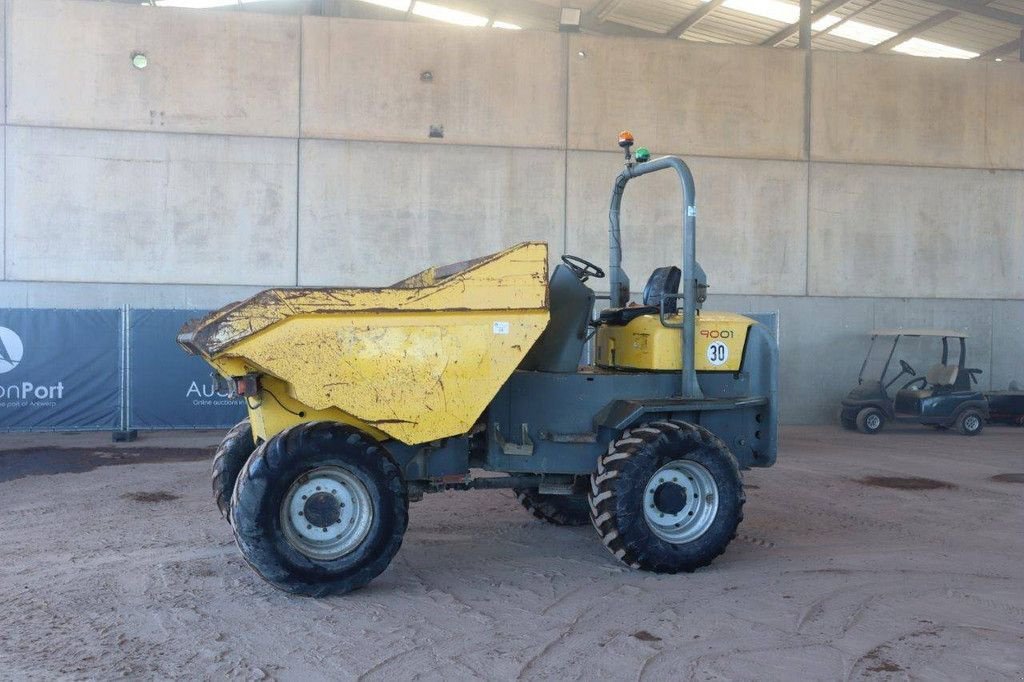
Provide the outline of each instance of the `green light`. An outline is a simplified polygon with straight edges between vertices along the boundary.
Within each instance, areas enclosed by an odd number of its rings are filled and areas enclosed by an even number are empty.
[[[640,147],[636,150],[635,155],[636,161],[640,163],[646,162],[650,160],[650,152],[648,148],[644,147]]]

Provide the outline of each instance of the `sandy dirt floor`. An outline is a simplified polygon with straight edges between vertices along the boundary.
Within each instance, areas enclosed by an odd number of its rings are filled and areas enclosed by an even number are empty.
[[[871,437],[826,427],[784,429],[778,466],[746,473],[748,502],[740,536],[712,566],[690,575],[661,576],[624,569],[600,545],[592,528],[557,528],[531,518],[506,491],[437,494],[413,505],[406,541],[391,567],[368,587],[348,596],[317,600],[287,596],[262,582],[244,564],[210,498],[205,446],[219,435],[146,435],[137,443],[112,449],[108,435],[17,437],[0,456],[0,679],[94,678],[395,679],[836,679],[1024,680],[1024,430],[992,427],[976,439],[909,427]]]

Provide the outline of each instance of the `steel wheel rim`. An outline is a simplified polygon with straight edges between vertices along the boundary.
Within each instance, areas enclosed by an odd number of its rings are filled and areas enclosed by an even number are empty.
[[[295,479],[280,505],[280,521],[286,541],[295,549],[309,558],[320,560],[335,560],[355,550],[368,534],[374,518],[374,511],[368,489],[359,478],[349,470],[335,466],[324,466],[307,472]]]
[[[866,426],[871,430],[875,430],[879,428],[881,424],[881,417],[876,413],[871,413],[866,417],[865,422]]]
[[[692,460],[675,460],[661,467],[651,478],[645,487],[643,501],[645,520],[656,536],[672,544],[682,544],[696,540],[708,531],[716,518],[719,505],[719,492],[714,477],[706,467]],[[679,504],[679,493],[675,488],[682,489],[682,506],[676,509]]]
[[[978,429],[980,425],[980,418],[972,414],[967,416],[964,420],[964,426],[967,431],[972,432]]]

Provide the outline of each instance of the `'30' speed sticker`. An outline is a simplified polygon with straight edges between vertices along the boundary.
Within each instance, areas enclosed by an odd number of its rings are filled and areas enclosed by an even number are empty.
[[[708,345],[706,353],[707,359],[709,363],[716,366],[724,364],[728,359],[728,346],[724,343],[720,341],[714,341]]]

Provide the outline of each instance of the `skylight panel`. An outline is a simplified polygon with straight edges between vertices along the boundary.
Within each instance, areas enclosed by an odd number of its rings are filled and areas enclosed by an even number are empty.
[[[237,0],[157,0],[156,5],[160,7],[172,7],[198,9],[220,8],[224,7],[237,6]]]
[[[417,1],[414,5],[412,11],[415,15],[457,25],[481,27],[486,26],[489,20],[485,17],[421,1]]]
[[[889,39],[898,34],[889,30],[855,21],[848,21],[829,31],[830,35],[844,38],[865,44],[872,45],[876,45]]]
[[[523,28],[521,26],[516,24],[507,22],[499,21],[494,21],[492,25],[495,28],[510,30],[520,30]]]
[[[727,0],[722,4],[726,8],[765,18],[771,19],[786,24],[792,24],[799,22],[800,10],[799,5],[789,2],[784,2],[780,0]],[[812,29],[816,31],[822,31],[840,21],[840,17],[830,14],[812,23]],[[705,3],[710,0],[701,0]]]
[[[404,12],[408,10],[412,0],[359,0],[362,2],[400,11]]]
[[[979,53],[974,52],[919,38],[912,38],[892,48],[893,51],[916,56],[942,58],[971,59],[979,56]]]

